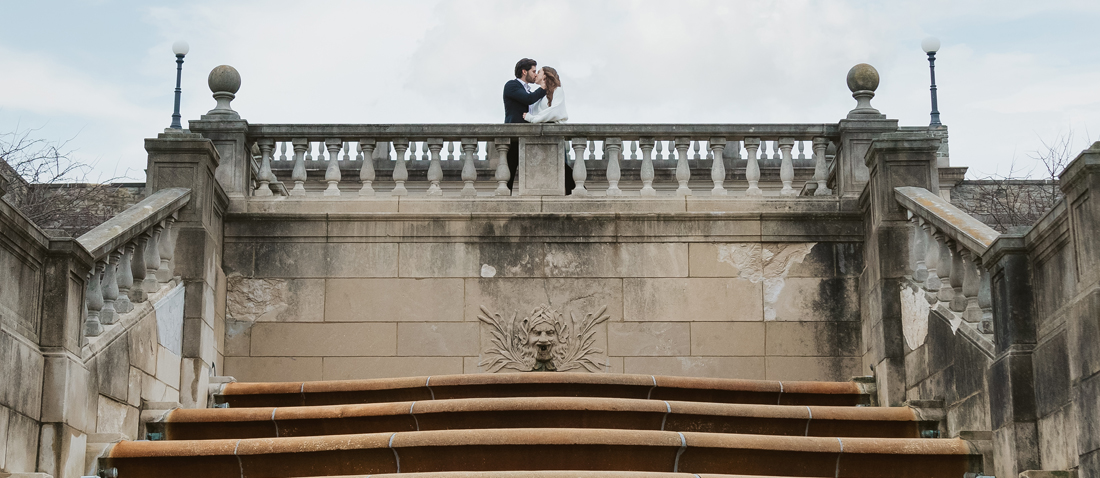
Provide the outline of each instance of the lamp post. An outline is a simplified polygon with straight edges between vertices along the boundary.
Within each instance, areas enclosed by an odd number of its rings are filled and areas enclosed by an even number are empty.
[[[928,56],[928,60],[930,65],[931,85],[930,87],[932,108],[930,126],[941,126],[938,108],[937,91],[934,66],[936,53],[940,47],[940,41],[934,37],[928,37],[922,41],[921,46]]]
[[[181,40],[176,42],[172,45],[172,49],[176,57],[177,69],[177,76],[175,92],[174,109],[170,129],[182,129],[180,112],[181,84],[182,66],[185,56],[189,50],[189,46],[187,42]]]

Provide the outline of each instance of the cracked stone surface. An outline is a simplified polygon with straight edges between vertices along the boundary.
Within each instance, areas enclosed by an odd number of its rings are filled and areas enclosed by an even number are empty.
[[[899,290],[902,309],[903,335],[907,344],[911,350],[915,350],[925,343],[928,330],[928,318],[930,311],[930,306],[925,297],[922,289],[904,286]]]
[[[817,243],[773,243],[769,244],[751,243],[733,243],[718,245],[718,261],[732,265],[739,270],[739,277],[755,283],[763,283],[764,321],[772,321],[776,319],[775,306],[791,268],[796,264],[801,263]]]
[[[239,275],[232,275],[227,278],[227,317],[233,320],[251,322],[272,320],[288,308],[288,296],[289,288],[288,281],[283,279],[268,279],[246,278]]]

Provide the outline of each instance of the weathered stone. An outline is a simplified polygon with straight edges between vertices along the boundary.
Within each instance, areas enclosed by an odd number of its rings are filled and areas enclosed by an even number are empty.
[[[690,324],[691,332],[691,354],[701,356],[763,356],[765,352],[765,324],[761,322],[733,322],[729,323],[709,322],[696,322]]]
[[[634,374],[688,376],[722,378],[758,379],[765,379],[765,359],[761,357],[624,357],[623,373]]]
[[[129,348],[128,352],[130,363],[145,372],[151,374],[156,374],[158,348],[156,321],[153,314],[149,314],[136,323],[127,333]]]
[[[130,362],[128,350],[130,342],[124,337],[110,344],[97,358],[97,381],[100,393],[122,402],[127,401],[129,389],[129,376]]]
[[[859,324],[855,322],[772,322],[766,324],[766,355],[771,356],[844,356],[855,357],[859,355]]]
[[[690,324],[684,323],[646,322],[648,323],[612,323],[608,325],[608,355],[617,356],[682,356],[691,355],[691,343]]]
[[[139,416],[140,414],[139,409],[113,400],[106,397],[100,396],[98,402],[97,422],[95,432],[98,433],[120,433],[129,437],[134,437],[137,432]]]
[[[39,417],[41,412],[42,390],[44,363],[43,357],[34,349],[23,342],[14,338],[5,331],[0,331],[0,376],[8,378],[4,381],[10,384],[20,384],[20,386],[6,386],[0,387],[0,405],[7,406],[15,411],[35,419]]]
[[[463,321],[463,279],[327,279],[323,293],[324,303],[318,310],[324,314],[324,320],[330,322],[391,322],[414,321]],[[431,296],[431,301],[422,299]]]
[[[156,378],[169,386],[178,390],[180,379],[180,375],[181,357],[166,348],[162,346],[158,348],[158,354]]]
[[[324,359],[324,368],[322,380],[333,380],[360,379],[455,374],[462,373],[463,361],[461,357],[332,357]]]
[[[257,357],[266,356],[306,357],[310,356],[325,357],[348,356],[391,356],[396,353],[397,325],[390,323],[258,323],[251,328],[251,356]]]
[[[13,472],[32,472],[36,470],[36,459],[38,455],[39,441],[39,426],[35,420],[20,413],[11,412],[8,418],[7,444],[5,464],[5,470]]]
[[[453,323],[433,322],[421,323],[398,323],[397,328],[397,356],[472,356],[479,354],[479,342],[478,325],[474,323]],[[380,355],[372,351],[365,352],[363,355]]]
[[[1054,470],[1069,470],[1078,464],[1078,451],[1076,435],[1078,420],[1073,416],[1073,407],[1068,405],[1038,420],[1040,454],[1043,468]]]
[[[307,381],[322,380],[322,357],[225,357],[224,366],[224,373],[241,381]]]
[[[767,356],[766,361],[766,380],[813,380],[842,381],[861,374],[859,370],[862,361],[856,357],[783,357]]]
[[[624,321],[764,321],[764,308],[763,285],[746,279],[720,278],[651,279],[631,279],[623,279],[623,295],[625,303]]]

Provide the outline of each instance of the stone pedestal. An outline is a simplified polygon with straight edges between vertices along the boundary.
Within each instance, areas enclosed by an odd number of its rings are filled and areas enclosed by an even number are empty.
[[[517,173],[518,196],[565,196],[565,145],[563,139],[550,137],[519,138],[519,165]]]
[[[883,135],[867,144],[865,160],[869,182],[865,190],[864,217],[866,232],[864,250],[864,269],[860,281],[864,304],[860,311],[863,325],[864,365],[874,368],[877,383],[879,404],[883,406],[900,406],[905,400],[905,351],[900,294],[909,267],[910,231],[906,213],[895,198],[894,188],[904,186],[920,187],[932,191],[938,191],[938,177],[936,169],[936,155],[940,141],[925,134],[892,133]]]

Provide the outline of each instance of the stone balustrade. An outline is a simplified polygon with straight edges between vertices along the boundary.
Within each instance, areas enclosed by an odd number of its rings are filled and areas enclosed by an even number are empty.
[[[92,337],[100,335],[106,326],[115,324],[119,315],[132,311],[135,303],[141,303],[171,280],[175,245],[172,233],[172,227],[177,218],[178,211],[188,204],[192,191],[184,188],[169,188],[157,192],[78,238],[78,242],[94,256],[95,264],[89,274],[84,302],[87,311],[83,331],[85,336]]]
[[[938,195],[922,188],[912,187],[896,187],[895,192],[898,203],[906,210],[912,229],[910,264],[912,279],[923,288],[928,303],[933,307],[942,304],[937,310],[951,314],[955,320],[969,324],[991,341],[993,332],[993,315],[989,273],[982,265],[982,256],[999,234],[993,229],[949,203]]]
[[[288,196],[293,199],[312,196],[363,198],[410,195],[476,197],[564,195],[563,161],[572,167],[573,196],[678,196],[701,195],[737,197],[834,195],[827,185],[830,164],[839,134],[836,124],[716,125],[312,125],[261,124],[248,126],[248,140],[253,156],[253,197]],[[520,148],[519,176],[527,172],[527,182],[541,174],[538,187],[518,179],[510,191],[507,155],[513,146]]]

